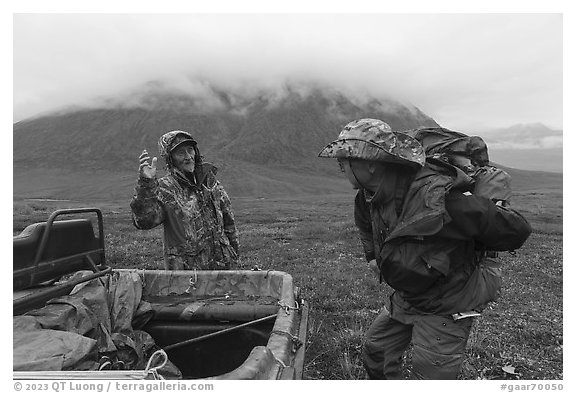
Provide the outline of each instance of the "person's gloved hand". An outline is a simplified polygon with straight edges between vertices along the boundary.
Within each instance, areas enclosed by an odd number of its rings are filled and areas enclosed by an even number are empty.
[[[474,195],[482,196],[496,202],[499,201],[504,201],[504,206],[511,197],[511,176],[501,169],[491,166],[485,166],[479,168],[472,176],[475,181]]]
[[[140,162],[139,170],[139,174],[141,178],[150,179],[154,178],[156,175],[156,167],[157,157],[153,157],[151,163],[149,161],[150,158],[147,151],[144,149],[139,158]]]

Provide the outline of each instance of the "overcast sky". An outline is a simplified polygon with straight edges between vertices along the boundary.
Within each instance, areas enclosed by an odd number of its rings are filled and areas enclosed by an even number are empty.
[[[172,84],[195,89],[190,77],[201,76],[223,86],[278,86],[285,80],[317,79],[351,91],[365,91],[376,96],[391,96],[412,103],[446,127],[465,131],[527,123],[540,122],[554,129],[562,129],[562,27],[562,14],[280,14],[15,14],[13,21],[13,113],[15,121],[63,106],[90,103],[96,97],[113,96],[154,80],[165,80]]]

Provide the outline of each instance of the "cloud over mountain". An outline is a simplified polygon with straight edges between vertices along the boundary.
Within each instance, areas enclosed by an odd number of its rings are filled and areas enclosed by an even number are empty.
[[[563,145],[563,134],[562,130],[553,130],[540,123],[532,123],[530,124],[520,124],[505,128],[483,132],[480,134],[485,140],[492,150],[498,150],[511,149],[515,150],[536,149],[562,149]]]
[[[385,119],[394,129],[402,130],[424,125],[437,125],[435,121],[412,105],[389,100],[355,96],[328,87],[285,82],[281,90],[225,90],[218,86],[200,80],[193,90],[177,89],[161,83],[151,83],[122,97],[103,98],[98,106],[83,108],[76,107],[48,115],[16,123],[14,127],[14,164],[30,166],[37,162],[98,168],[119,166],[129,168],[143,148],[155,150],[156,142],[161,134],[172,129],[183,129],[192,132],[205,153],[217,160],[235,159],[258,164],[287,165],[294,168],[306,166],[313,167],[318,165],[317,153],[326,144],[335,138],[345,123],[358,118],[369,117]]]

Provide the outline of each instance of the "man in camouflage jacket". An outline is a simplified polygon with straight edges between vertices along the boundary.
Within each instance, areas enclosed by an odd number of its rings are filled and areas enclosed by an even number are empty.
[[[185,270],[190,269],[209,270],[230,269],[236,266],[238,258],[238,235],[229,197],[216,177],[217,168],[211,164],[203,162],[195,140],[185,131],[175,130],[164,134],[158,142],[160,154],[165,160],[168,174],[160,179],[156,179],[156,156],[150,162],[148,153],[145,149],[140,156],[140,169],[139,178],[131,204],[133,222],[137,229],[150,229],[162,224],[164,228],[164,250],[165,268],[169,270]]]

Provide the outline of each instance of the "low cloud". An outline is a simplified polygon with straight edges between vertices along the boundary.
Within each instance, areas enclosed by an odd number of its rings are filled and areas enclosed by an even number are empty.
[[[454,128],[500,126],[539,121],[555,128],[562,128],[562,18],[560,14],[267,14],[138,14],[16,14],[14,18],[14,121],[70,105],[97,105],[125,100],[124,105],[130,105],[140,99],[143,91],[159,86],[196,97],[208,109],[218,109],[223,103],[214,87],[231,92],[229,99],[237,100],[235,107],[241,108],[245,98],[256,97],[266,92],[271,100],[295,91],[305,95],[314,83],[331,87],[359,100],[390,98],[417,106],[444,126]]]
[[[541,138],[525,139],[522,141],[508,141],[504,140],[498,141],[498,140],[490,142],[489,146],[491,150],[504,150],[511,149],[515,150],[538,149],[561,149],[563,146],[563,138],[558,136],[550,136]]]

